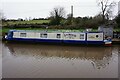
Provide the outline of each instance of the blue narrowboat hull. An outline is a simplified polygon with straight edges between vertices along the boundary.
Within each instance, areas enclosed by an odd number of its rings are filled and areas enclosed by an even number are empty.
[[[57,40],[45,39],[33,39],[21,38],[11,38],[6,40],[11,41],[21,41],[34,42],[48,42],[59,43],[63,42],[61,40]]]
[[[66,43],[79,44],[104,44],[104,42],[102,41],[82,41],[70,40],[65,40],[62,42]]]
[[[35,39],[21,38],[10,38],[6,40],[11,41],[16,41],[29,42],[38,42],[51,43],[60,43],[73,44],[105,44],[104,41],[88,41],[84,40],[86,41],[73,40],[64,40],[50,39]]]

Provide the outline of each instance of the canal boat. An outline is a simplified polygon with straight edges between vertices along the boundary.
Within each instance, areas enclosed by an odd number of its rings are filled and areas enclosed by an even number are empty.
[[[94,44],[101,45],[99,44],[111,45],[112,43],[110,36],[109,38],[107,37],[108,38],[103,37],[105,36],[103,32],[87,32],[89,31],[81,32],[74,32],[70,31],[70,32],[53,31],[49,32],[50,31],[41,31],[25,30],[10,30],[6,36],[5,37],[6,40],[11,41],[20,41],[35,42],[43,42],[47,43],[45,42],[52,43],[60,43],[75,44]]]

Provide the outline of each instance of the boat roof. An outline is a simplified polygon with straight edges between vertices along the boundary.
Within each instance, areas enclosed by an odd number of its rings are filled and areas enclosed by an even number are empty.
[[[85,31],[73,30],[8,30],[11,32],[34,32],[47,33],[104,33],[101,31],[91,31],[87,32],[89,31]]]

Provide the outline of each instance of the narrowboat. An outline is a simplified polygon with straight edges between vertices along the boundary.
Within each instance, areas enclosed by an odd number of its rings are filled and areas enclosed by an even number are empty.
[[[45,42],[52,43],[60,43],[75,44],[99,44],[97,45],[101,44],[110,45],[112,44],[112,41],[110,37],[105,38],[105,36],[103,32],[71,32],[73,31],[68,32],[54,31],[48,32],[50,31],[41,31],[25,30],[10,30],[6,36],[5,37],[6,40],[11,41],[20,41],[35,42],[43,42],[47,43]]]

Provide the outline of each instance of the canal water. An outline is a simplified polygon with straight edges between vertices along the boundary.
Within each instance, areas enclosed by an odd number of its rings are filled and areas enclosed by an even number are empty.
[[[13,43],[0,43],[1,44],[2,44],[2,68],[2,77],[5,78],[118,78],[118,56],[119,46],[117,45],[113,45],[112,47],[108,47],[100,46],[102,47],[94,46],[72,46],[60,45],[34,44]]]

